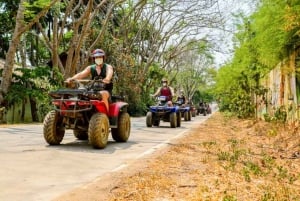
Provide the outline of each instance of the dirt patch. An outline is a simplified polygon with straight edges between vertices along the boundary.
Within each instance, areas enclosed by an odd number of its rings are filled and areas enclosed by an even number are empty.
[[[290,126],[251,120],[243,120],[226,117],[219,113],[215,113],[204,123],[193,129],[184,137],[170,143],[166,148],[159,150],[152,155],[131,164],[126,168],[102,177],[89,184],[76,189],[56,199],[56,201],[91,201],[106,200],[110,201],[149,200],[153,201],[184,200],[188,201],[199,200],[225,200],[229,201],[238,200],[248,201],[259,200],[300,200],[300,133],[296,125]]]

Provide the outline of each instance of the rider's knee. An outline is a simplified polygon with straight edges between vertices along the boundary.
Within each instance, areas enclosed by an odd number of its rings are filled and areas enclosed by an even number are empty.
[[[102,98],[105,98],[107,100],[109,97],[110,96],[108,91],[101,91]]]

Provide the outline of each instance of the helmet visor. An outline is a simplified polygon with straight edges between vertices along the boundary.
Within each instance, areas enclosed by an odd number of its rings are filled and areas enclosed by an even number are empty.
[[[94,57],[98,57],[105,56],[105,54],[101,52],[96,52],[98,53],[95,53],[91,56]]]
[[[92,57],[100,57],[105,56],[105,52],[100,49],[96,49],[92,54]]]

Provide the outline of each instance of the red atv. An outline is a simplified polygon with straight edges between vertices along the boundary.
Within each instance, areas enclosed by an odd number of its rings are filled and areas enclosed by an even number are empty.
[[[66,129],[72,129],[74,136],[80,140],[89,140],[89,142],[94,148],[101,149],[106,147],[109,134],[109,127],[111,130],[112,138],[118,142],[126,142],[129,138],[131,126],[130,117],[127,111],[128,103],[124,102],[123,98],[119,96],[112,96],[110,101],[109,110],[108,112],[101,97],[100,91],[104,86],[103,80],[74,80],[77,86],[75,89],[61,89],[48,93],[52,98],[52,104],[54,105],[54,109],[47,114],[44,120],[44,126],[43,131],[46,142],[50,145],[59,145],[63,139]]]

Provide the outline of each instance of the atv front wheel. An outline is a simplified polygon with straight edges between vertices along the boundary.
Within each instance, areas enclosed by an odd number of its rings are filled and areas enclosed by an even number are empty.
[[[118,123],[117,128],[111,128],[112,138],[117,142],[126,142],[128,140],[130,133],[131,128],[130,117],[128,113],[121,113],[118,119]]]
[[[152,112],[147,112],[146,119],[146,126],[148,127],[152,127],[152,123],[153,125],[152,120]]]
[[[170,124],[171,128],[176,128],[177,124],[177,116],[175,112],[171,112],[173,113],[170,113]]]
[[[44,125],[43,130],[44,138],[49,145],[59,145],[60,143],[63,139],[65,132],[65,128],[62,124],[63,117],[58,114],[55,110],[52,110],[46,115],[43,124]]]
[[[102,149],[106,147],[108,139],[109,131],[109,121],[108,117],[104,114],[100,113],[95,113],[91,118],[89,125],[88,131],[89,141],[92,146],[97,149]]]

